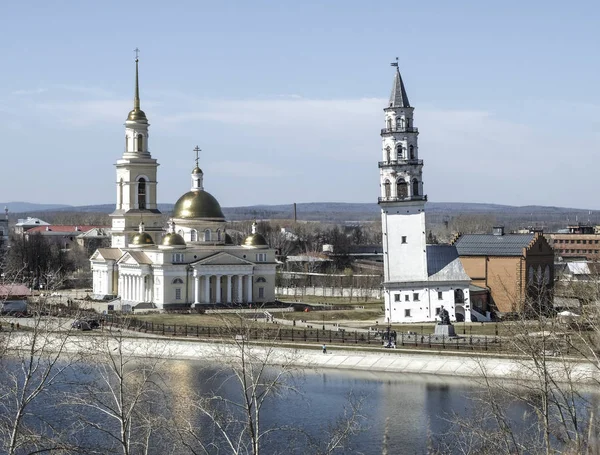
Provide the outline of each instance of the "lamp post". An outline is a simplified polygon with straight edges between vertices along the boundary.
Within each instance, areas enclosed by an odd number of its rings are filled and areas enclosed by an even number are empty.
[[[325,316],[326,315],[322,314],[322,329],[324,332],[325,328]]]

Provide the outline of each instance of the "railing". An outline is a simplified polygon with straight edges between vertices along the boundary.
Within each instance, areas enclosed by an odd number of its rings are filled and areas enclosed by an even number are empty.
[[[378,203],[387,202],[392,202],[413,201],[427,201],[427,195],[412,195],[414,196],[400,197],[379,197],[378,199]]]
[[[381,134],[400,133],[418,133],[418,128],[414,127],[398,127],[394,128],[385,128],[381,129]]]
[[[392,166],[403,165],[423,165],[423,160],[415,159],[401,159],[399,160],[380,161],[378,164],[379,168]]]

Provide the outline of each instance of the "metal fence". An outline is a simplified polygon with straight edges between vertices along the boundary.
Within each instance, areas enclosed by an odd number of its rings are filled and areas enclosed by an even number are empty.
[[[391,343],[387,340],[386,332],[335,330],[324,330],[312,327],[298,328],[275,325],[271,327],[224,326],[216,327],[196,325],[170,324],[158,323],[114,315],[102,315],[103,325],[107,328],[117,327],[135,331],[165,336],[193,337],[200,339],[220,339],[242,337],[247,341],[261,341],[295,343],[323,343],[332,344],[408,348],[483,351],[499,351],[503,349],[502,338],[494,336],[481,336],[449,337],[430,334],[422,335],[411,333],[397,332]]]

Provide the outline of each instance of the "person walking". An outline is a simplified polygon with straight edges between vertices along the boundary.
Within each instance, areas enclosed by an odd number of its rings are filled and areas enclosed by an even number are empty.
[[[327,354],[327,349],[325,344],[323,344],[322,348],[323,354]]]

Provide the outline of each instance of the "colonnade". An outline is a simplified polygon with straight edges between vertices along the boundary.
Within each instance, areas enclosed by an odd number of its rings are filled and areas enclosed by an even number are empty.
[[[198,274],[194,276],[194,304],[211,303],[247,303],[253,301],[253,275],[235,274],[212,275],[206,274]]]
[[[152,286],[146,286],[146,281],[145,279],[147,275],[142,276],[140,275],[133,275],[123,274],[120,278],[119,289],[122,300],[137,302],[146,302],[152,300],[150,294],[152,290]]]

